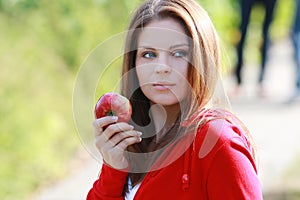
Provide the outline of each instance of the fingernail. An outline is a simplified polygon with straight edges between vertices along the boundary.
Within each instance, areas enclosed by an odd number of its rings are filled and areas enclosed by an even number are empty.
[[[140,137],[138,139],[140,143],[142,140],[142,138]]]
[[[130,128],[133,129],[134,129],[134,126],[130,125]]]
[[[118,120],[118,116],[113,116],[112,119],[113,121],[117,121]]]
[[[142,132],[138,132],[140,131],[137,132],[140,137],[142,134]]]

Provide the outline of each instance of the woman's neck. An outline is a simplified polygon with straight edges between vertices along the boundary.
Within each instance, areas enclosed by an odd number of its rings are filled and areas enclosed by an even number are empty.
[[[180,105],[178,104],[170,106],[164,106],[156,104],[151,104],[151,108],[150,111],[153,118],[152,119],[154,123],[156,133],[160,133],[161,134],[156,136],[158,140],[162,137],[163,137],[169,128],[173,126],[176,120],[179,115],[180,111]]]

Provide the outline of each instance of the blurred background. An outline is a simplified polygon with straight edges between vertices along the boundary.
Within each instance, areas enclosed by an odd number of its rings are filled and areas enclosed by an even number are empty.
[[[55,191],[65,191],[48,198],[53,200],[58,199],[85,199],[84,196],[71,197],[69,193],[75,192],[83,189],[82,196],[92,184],[97,176],[100,166],[86,151],[80,141],[73,121],[72,104],[72,92],[77,73],[81,65],[92,50],[99,44],[113,35],[126,30],[132,11],[142,0],[58,0],[54,1],[36,0],[0,0],[0,140],[0,199],[6,200],[33,199],[45,199]],[[273,99],[260,100],[248,94],[241,98],[232,100],[232,107],[254,134],[254,138],[258,140],[259,152],[262,148],[261,162],[263,166],[261,171],[268,175],[262,175],[263,185],[265,193],[275,199],[272,195],[276,195],[283,199],[299,198],[300,185],[295,186],[295,181],[300,179],[300,169],[299,149],[297,144],[300,134],[299,128],[295,130],[297,123],[287,125],[293,133],[294,138],[281,145],[270,146],[275,149],[285,149],[289,147],[288,155],[280,154],[284,158],[289,159],[281,161],[279,156],[268,156],[271,151],[263,147],[266,140],[274,141],[279,134],[288,137],[286,130],[274,128],[274,124],[286,123],[282,120],[299,120],[300,107],[296,105],[290,105],[284,106],[278,102],[286,97],[288,88],[292,86],[293,77],[289,75],[294,73],[290,37],[290,33],[295,3],[294,0],[278,0],[271,29],[271,55],[281,58],[282,69],[277,66],[274,76],[269,75],[272,85],[283,81],[282,75],[286,74],[285,79],[287,83],[278,90],[274,90]],[[224,61],[224,75],[227,88],[231,86],[231,72],[236,60],[235,48],[240,36],[238,25],[240,21],[238,0],[198,0],[209,13],[221,38]],[[246,74],[255,74],[259,65],[259,48],[261,41],[261,28],[264,15],[263,6],[259,4],[254,7],[251,17],[246,45],[245,62],[248,68]],[[285,162],[289,163],[278,170],[273,164]],[[109,89],[110,85],[104,83],[98,94]],[[275,177],[279,172],[285,173],[282,180]],[[267,138],[263,137],[270,127],[273,127]],[[285,114],[284,119],[276,118],[277,114]],[[290,73],[284,73],[288,65]],[[250,85],[255,83],[248,78]],[[288,186],[286,190],[280,183]],[[69,187],[70,192],[62,187]],[[275,61],[268,64],[279,64]],[[76,181],[69,177],[77,177]],[[256,131],[256,127],[263,128]],[[275,182],[280,184],[271,185]]]

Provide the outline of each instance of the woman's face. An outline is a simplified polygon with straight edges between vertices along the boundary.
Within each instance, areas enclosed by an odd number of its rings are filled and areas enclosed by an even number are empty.
[[[145,95],[152,103],[156,103],[165,106],[169,106],[176,105],[187,97],[188,91],[190,88],[187,80],[188,68],[189,64],[188,60],[190,52],[189,40],[182,25],[172,18],[166,18],[159,20],[154,20],[144,27],[138,38],[137,45],[136,68],[137,75],[141,89]]]

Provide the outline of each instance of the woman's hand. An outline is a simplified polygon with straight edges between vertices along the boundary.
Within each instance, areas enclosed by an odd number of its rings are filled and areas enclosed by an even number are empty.
[[[117,122],[117,116],[107,116],[95,120],[93,124],[94,128],[95,136],[95,140],[96,146],[103,158],[106,163],[116,169],[124,169],[128,167],[128,162],[124,156],[124,152],[127,147],[133,144],[141,141],[141,133],[133,130],[133,126],[132,126],[127,123],[121,122]]]

